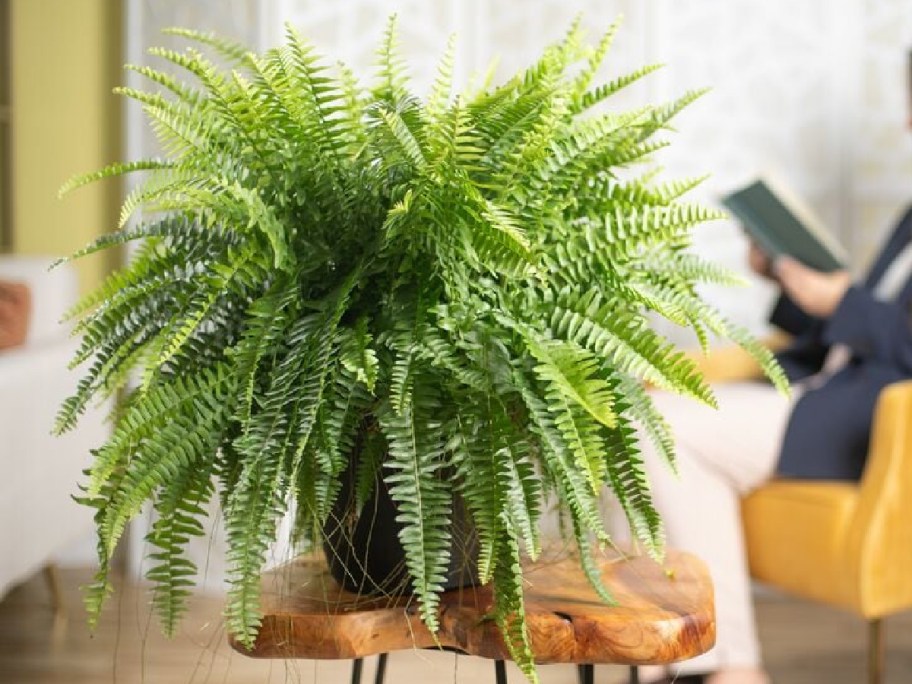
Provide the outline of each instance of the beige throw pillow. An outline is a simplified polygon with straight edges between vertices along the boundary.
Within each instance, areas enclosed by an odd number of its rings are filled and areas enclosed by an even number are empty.
[[[28,286],[22,283],[0,280],[0,350],[12,348],[24,344],[27,335],[31,310],[31,296]]]

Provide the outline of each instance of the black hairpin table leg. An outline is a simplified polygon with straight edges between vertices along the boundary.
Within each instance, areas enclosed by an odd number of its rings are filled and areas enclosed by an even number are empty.
[[[361,678],[363,666],[363,658],[357,658],[352,661],[352,669],[351,684],[361,684]]]
[[[594,664],[577,664],[578,672],[578,676],[579,684],[594,684]]]
[[[496,660],[495,663],[495,668],[496,684],[507,684],[507,679],[505,663],[503,660]]]
[[[375,680],[375,684],[384,684],[385,672],[386,671],[387,659],[388,653],[381,653],[378,658],[377,668],[376,673]]]
[[[639,684],[640,681],[639,676],[639,671],[637,666],[634,665],[629,667],[630,671],[629,680],[630,684]]]

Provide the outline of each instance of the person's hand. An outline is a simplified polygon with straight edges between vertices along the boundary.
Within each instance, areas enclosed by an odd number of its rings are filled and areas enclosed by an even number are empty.
[[[851,284],[851,278],[848,272],[840,270],[828,273],[817,271],[789,257],[780,257],[773,265],[773,271],[783,290],[797,305],[807,313],[818,318],[827,318],[834,312]]]
[[[758,275],[767,279],[773,279],[772,268],[772,260],[753,240],[749,240],[748,260],[748,264],[751,270]]]

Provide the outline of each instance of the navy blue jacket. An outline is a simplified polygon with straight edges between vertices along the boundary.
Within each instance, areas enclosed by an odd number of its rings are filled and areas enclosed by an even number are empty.
[[[907,281],[893,302],[875,301],[872,289],[892,261],[912,239],[912,213],[911,209],[902,218],[872,266],[863,284],[851,286],[831,317],[824,320],[807,315],[785,296],[780,298],[770,318],[770,322],[795,336],[793,343],[776,357],[792,382],[809,377],[820,370],[830,346],[837,343],[848,345],[852,353],[849,363],[818,388],[807,390],[797,402],[790,417],[782,447],[777,471],[781,476],[814,479],[857,480],[861,477],[867,454],[876,399],[886,384],[912,377],[912,277]]]

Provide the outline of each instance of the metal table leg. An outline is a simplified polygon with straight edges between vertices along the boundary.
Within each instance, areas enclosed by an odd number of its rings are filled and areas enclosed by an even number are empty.
[[[384,684],[385,672],[386,671],[387,659],[388,653],[380,653],[378,660],[377,669],[375,679],[375,684]]]
[[[352,669],[351,684],[361,684],[361,678],[363,666],[363,658],[357,658],[352,661]]]
[[[579,684],[594,684],[594,664],[577,664]]]

